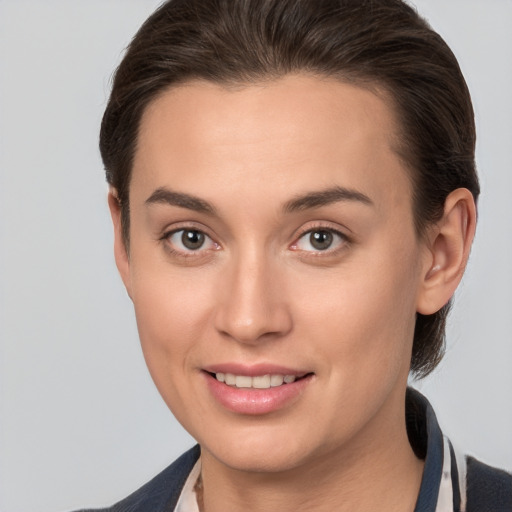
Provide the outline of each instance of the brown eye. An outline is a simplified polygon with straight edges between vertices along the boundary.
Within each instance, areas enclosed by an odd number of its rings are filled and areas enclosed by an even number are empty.
[[[184,247],[190,250],[196,250],[201,248],[204,244],[205,240],[205,236],[202,232],[195,230],[182,230],[181,241]]]
[[[322,252],[331,253],[343,247],[348,241],[347,237],[337,230],[324,228],[317,228],[306,232],[293,244],[292,249],[312,253],[320,253]]]
[[[206,250],[217,250],[219,247],[210,237],[200,230],[183,228],[169,233],[164,237],[171,249],[177,253],[188,255],[195,253],[199,254]]]
[[[326,250],[330,248],[333,242],[333,235],[331,232],[323,230],[317,230],[319,231],[314,231],[309,234],[309,240],[312,247],[317,250],[320,251]]]

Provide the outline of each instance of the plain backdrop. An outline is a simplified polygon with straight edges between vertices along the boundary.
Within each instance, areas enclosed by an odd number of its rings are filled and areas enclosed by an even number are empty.
[[[0,0],[0,511],[5,512],[49,512],[109,504],[127,495],[162,469],[194,442],[173,419],[151,382],[141,354],[131,304],[118,277],[113,260],[111,227],[106,204],[107,189],[97,147],[98,129],[110,85],[110,77],[133,33],[160,2],[153,0]],[[512,469],[512,35],[512,0],[417,0],[416,5],[447,41],[459,59],[473,95],[478,129],[478,162],[483,190],[478,232],[467,274],[456,296],[456,305],[450,321],[448,351],[440,369],[424,382],[416,384],[434,404],[441,425],[461,449],[469,451],[489,463]]]

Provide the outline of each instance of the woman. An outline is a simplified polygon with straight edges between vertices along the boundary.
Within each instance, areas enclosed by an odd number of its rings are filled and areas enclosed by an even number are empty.
[[[442,358],[445,323],[450,301],[465,269],[475,229],[479,187],[474,164],[475,131],[470,96],[457,63],[448,47],[409,6],[398,0],[359,2],[298,0],[182,1],[165,2],[138,31],[118,69],[102,125],[100,146],[110,188],[109,203],[115,228],[115,257],[121,277],[133,302],[144,355],[157,388],[173,413],[199,445],[111,510],[376,510],[392,511],[503,510],[512,509],[512,476],[467,457],[458,460],[448,440],[443,437],[429,403],[419,393],[407,389],[407,375],[426,376]]]

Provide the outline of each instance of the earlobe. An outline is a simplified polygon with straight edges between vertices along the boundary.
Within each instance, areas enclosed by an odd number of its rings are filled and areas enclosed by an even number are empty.
[[[476,207],[471,191],[461,188],[453,191],[446,199],[443,217],[432,229],[428,239],[429,249],[429,257],[426,261],[426,266],[419,292],[417,307],[417,312],[426,315],[434,314],[447,303],[453,295],[463,275],[468,260],[476,226]]]
[[[130,264],[129,257],[123,234],[123,230],[121,218],[121,206],[115,189],[111,188],[108,195],[108,203],[113,223],[114,233],[114,253],[116,265],[128,294],[131,299],[130,270]]]

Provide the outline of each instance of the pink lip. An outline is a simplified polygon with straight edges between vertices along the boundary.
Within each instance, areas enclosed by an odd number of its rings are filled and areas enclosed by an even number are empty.
[[[214,399],[222,406],[235,413],[246,415],[263,415],[278,411],[295,403],[311,383],[314,375],[310,374],[292,383],[266,389],[242,388],[232,387],[220,382],[207,372],[216,373],[232,373],[236,375],[243,375],[254,376],[270,374],[293,375],[305,375],[307,372],[298,372],[294,370],[273,365],[261,365],[246,367],[231,364],[215,366],[202,372],[207,386]]]
[[[246,365],[235,363],[222,363],[205,367],[204,366],[203,370],[210,373],[229,373],[239,375],[251,376],[251,377],[271,374],[303,376],[311,371],[309,370],[303,370],[281,366],[273,364],[262,363],[253,365]]]

